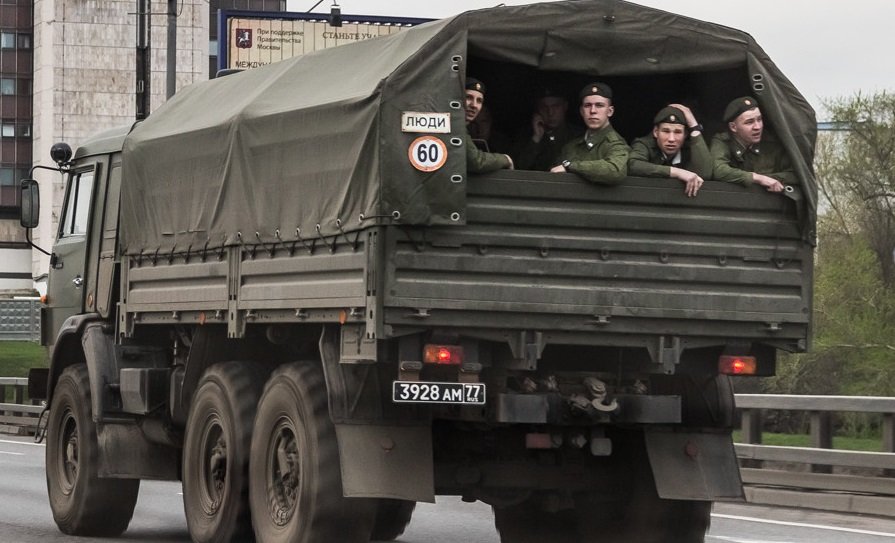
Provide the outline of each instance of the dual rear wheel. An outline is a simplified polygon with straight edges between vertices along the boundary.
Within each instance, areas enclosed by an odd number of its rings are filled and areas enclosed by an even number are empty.
[[[302,362],[280,366],[271,376],[249,363],[233,362],[212,366],[203,377],[190,410],[184,448],[184,500],[190,534],[195,542],[257,541],[261,543],[313,543],[323,541],[350,543],[394,539],[403,532],[412,514],[414,502],[346,498],[342,496],[341,472],[335,430],[329,415],[326,388],[321,369],[314,362]]]

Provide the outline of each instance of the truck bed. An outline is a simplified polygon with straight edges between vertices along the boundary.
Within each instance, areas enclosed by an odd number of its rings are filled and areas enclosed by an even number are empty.
[[[586,334],[586,343],[617,343],[619,337],[639,334],[761,340],[794,350],[804,350],[810,316],[812,252],[797,218],[799,188],[785,195],[709,181],[695,198],[687,198],[677,180],[629,178],[619,187],[587,184],[575,176],[519,171],[505,171],[469,179],[466,225],[435,227],[388,225],[333,238],[258,242],[248,237],[245,245],[205,254],[131,257],[125,276],[126,311],[145,321],[170,321],[172,308],[180,319],[198,319],[199,309],[219,319],[278,322],[336,320],[341,309],[389,334],[390,327],[419,326],[529,330]]]

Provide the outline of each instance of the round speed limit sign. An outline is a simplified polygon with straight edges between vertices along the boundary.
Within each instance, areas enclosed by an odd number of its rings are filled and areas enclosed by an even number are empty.
[[[444,142],[437,137],[429,135],[417,138],[411,144],[408,151],[409,160],[414,167],[421,171],[428,172],[437,170],[445,164],[447,157],[447,148]]]

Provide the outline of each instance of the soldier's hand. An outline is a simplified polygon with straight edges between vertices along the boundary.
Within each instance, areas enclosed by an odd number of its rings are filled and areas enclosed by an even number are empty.
[[[669,106],[677,108],[684,114],[686,122],[687,127],[692,127],[697,125],[698,123],[695,118],[695,116],[692,112],[688,107],[681,104],[674,103]]]
[[[685,183],[685,194],[689,197],[695,197],[701,187],[704,183],[704,181],[700,176],[693,172],[681,168],[673,167],[671,169],[671,176],[676,178]]]
[[[509,165],[508,165],[507,169],[513,170],[514,168],[514,163],[510,155],[505,154],[504,156],[506,157]]]
[[[532,139],[534,143],[539,143],[543,137],[545,133],[545,124],[541,114],[535,113],[532,118]]]
[[[779,181],[771,177],[765,175],[759,174],[753,174],[753,181],[766,188],[770,192],[782,192],[784,189],[784,185]]]
[[[558,165],[551,168],[550,172],[555,173],[563,173],[567,172],[566,168],[562,165]]]

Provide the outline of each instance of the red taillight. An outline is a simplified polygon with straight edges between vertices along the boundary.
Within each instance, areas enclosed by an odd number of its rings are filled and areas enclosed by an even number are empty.
[[[719,359],[718,368],[720,373],[730,375],[754,375],[757,370],[757,359],[753,356],[740,356],[722,355]]]
[[[442,345],[428,344],[424,346],[423,361],[428,364],[449,365],[460,365],[463,361],[463,347],[455,345]]]

